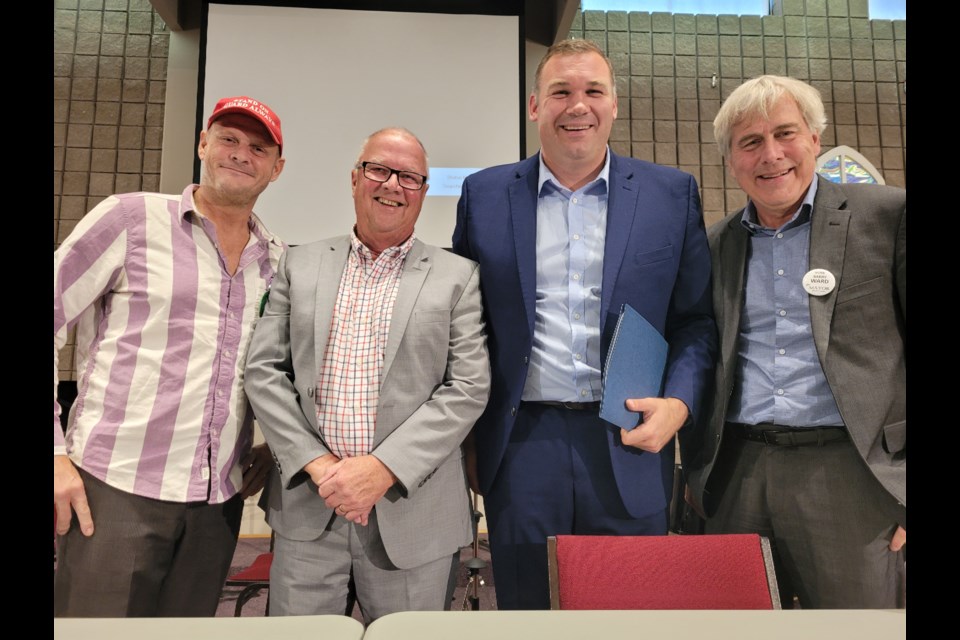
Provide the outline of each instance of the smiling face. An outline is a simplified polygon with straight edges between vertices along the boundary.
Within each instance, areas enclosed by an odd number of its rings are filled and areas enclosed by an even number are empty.
[[[425,184],[421,190],[410,190],[400,187],[396,173],[392,174],[386,182],[380,183],[365,177],[362,169],[355,168],[351,174],[352,189],[355,206],[357,234],[360,240],[372,251],[377,254],[390,247],[399,245],[412,234],[429,186]],[[360,156],[360,161],[377,163],[393,169],[410,171],[423,175],[428,174],[425,154],[419,142],[408,133],[394,130],[389,130],[377,134],[368,140]]]
[[[820,136],[809,128],[794,100],[785,95],[769,110],[767,118],[755,117],[739,122],[732,128],[731,147],[727,160],[728,169],[755,206],[761,223],[770,228],[777,228],[794,214],[814,179],[817,156],[820,152]]]
[[[529,119],[538,123],[543,159],[550,169],[563,181],[567,176],[583,184],[597,175],[604,164],[606,147],[617,112],[617,104],[610,70],[604,58],[595,52],[569,55],[558,55],[549,59],[542,70],[539,86],[529,101]]]
[[[252,207],[258,197],[281,173],[285,160],[279,156],[279,148],[263,125],[254,118],[238,114],[227,114],[213,122],[207,131],[201,133],[198,155],[202,162],[201,185],[205,197],[211,201],[224,205]]]

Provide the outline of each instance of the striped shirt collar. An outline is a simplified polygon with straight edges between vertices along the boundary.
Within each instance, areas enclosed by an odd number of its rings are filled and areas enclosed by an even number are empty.
[[[192,213],[202,218],[206,217],[196,208],[194,201],[194,193],[201,186],[198,184],[190,184],[183,191],[178,210],[178,220],[182,223],[186,217],[187,213]],[[270,232],[255,213],[252,211],[248,223],[251,233],[261,240],[266,241],[278,247],[285,247],[284,243],[277,236]]]

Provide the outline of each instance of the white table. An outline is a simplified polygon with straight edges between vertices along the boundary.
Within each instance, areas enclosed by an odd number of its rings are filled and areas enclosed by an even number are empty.
[[[287,617],[237,617],[176,618],[54,618],[54,640],[302,640],[360,640],[364,632],[363,625],[355,619],[338,615]]]
[[[653,611],[491,611],[469,612],[405,612],[388,615],[373,622],[364,635],[364,640],[635,640],[671,640],[701,638],[712,640],[847,640],[859,638],[874,640],[901,640],[906,638],[906,610],[793,610],[777,611],[657,610]]]

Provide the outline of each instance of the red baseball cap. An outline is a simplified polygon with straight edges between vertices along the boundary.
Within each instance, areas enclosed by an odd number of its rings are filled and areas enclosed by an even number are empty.
[[[279,154],[282,155],[283,144],[280,119],[270,107],[263,103],[246,96],[226,97],[218,101],[207,123],[208,130],[213,122],[224,115],[231,113],[239,113],[253,117],[263,124],[279,147]]]

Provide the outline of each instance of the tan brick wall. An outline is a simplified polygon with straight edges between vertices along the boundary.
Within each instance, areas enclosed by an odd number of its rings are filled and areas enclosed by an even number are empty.
[[[165,25],[147,0],[54,0],[54,250],[65,239],[83,215],[111,193],[158,189],[160,162],[169,35]],[[73,338],[60,356],[60,379],[72,380]]]
[[[781,0],[780,15],[762,16],[700,15],[613,11],[588,11],[576,15],[569,35],[590,39],[606,49],[618,76],[619,119],[612,130],[611,145],[615,152],[683,169],[696,177],[701,189],[705,219],[708,225],[745,204],[745,197],[734,180],[727,175],[713,138],[712,121],[723,99],[744,80],[764,73],[787,74],[810,82],[822,93],[829,121],[822,140],[823,151],[841,144],[857,149],[882,173],[887,184],[906,187],[906,21],[870,20],[867,16],[867,0]]]

